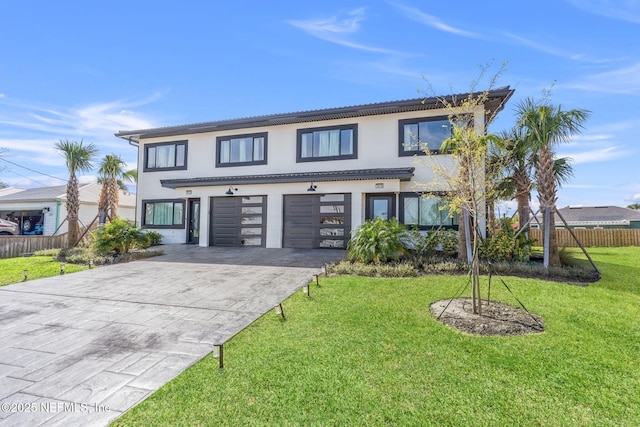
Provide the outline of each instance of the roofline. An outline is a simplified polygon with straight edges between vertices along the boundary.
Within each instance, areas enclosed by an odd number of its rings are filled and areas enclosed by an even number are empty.
[[[217,186],[236,185],[259,184],[314,182],[343,181],[378,179],[398,179],[402,181],[410,180],[415,169],[414,167],[402,168],[371,169],[317,172],[286,173],[257,175],[233,176],[208,177],[200,178],[168,179],[160,180],[162,187],[174,189],[188,187]]]
[[[405,100],[376,103],[334,108],[268,115],[174,126],[116,132],[115,136],[131,142],[139,142],[141,139],[228,130],[270,126],[359,117],[443,108],[448,104],[456,105],[459,101],[471,97],[475,93],[467,93],[439,97],[419,98]],[[502,110],[515,91],[508,86],[487,91],[487,108],[489,120]]]

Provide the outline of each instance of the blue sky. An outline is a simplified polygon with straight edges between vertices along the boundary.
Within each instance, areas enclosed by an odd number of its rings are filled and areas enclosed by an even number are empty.
[[[559,191],[558,205],[626,205],[640,202],[640,147],[640,3],[636,0],[549,0],[500,2],[384,1],[263,2],[259,1],[220,2],[216,1],[153,2],[112,0],[108,2],[74,1],[3,2],[0,8],[0,147],[6,148],[0,180],[12,186],[24,188],[63,184],[68,172],[52,145],[60,139],[80,139],[97,144],[102,154],[119,154],[133,169],[137,150],[112,135],[118,131],[406,99],[432,94],[465,93],[479,73],[479,64],[493,63],[493,73],[508,62],[497,86],[511,85],[517,92],[489,129],[494,133],[513,126],[515,105],[525,97],[539,98],[543,90],[552,87],[552,101],[566,109],[580,108],[592,111],[584,133],[559,149],[559,155],[572,157],[575,177]],[[83,183],[96,179],[94,172],[80,178]]]

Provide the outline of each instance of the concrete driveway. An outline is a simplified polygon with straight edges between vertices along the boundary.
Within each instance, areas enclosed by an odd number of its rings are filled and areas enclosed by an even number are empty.
[[[241,248],[204,248],[186,245],[167,245],[163,256],[60,276],[0,287],[0,425],[32,426],[45,425],[75,426],[106,425],[210,352],[214,343],[227,341],[304,285],[327,263],[344,257],[344,251]]]

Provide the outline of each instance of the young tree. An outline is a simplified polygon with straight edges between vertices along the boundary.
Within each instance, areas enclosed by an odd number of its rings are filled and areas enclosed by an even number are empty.
[[[555,215],[557,198],[558,176],[567,178],[567,168],[560,169],[560,176],[554,149],[560,144],[568,142],[572,136],[581,132],[584,128],[584,123],[591,113],[586,110],[574,109],[565,112],[560,105],[556,106],[545,102],[536,102],[529,97],[517,105],[518,118],[518,126],[522,127],[526,133],[527,144],[533,151],[536,161],[535,167],[536,173],[536,185],[540,207],[544,218],[549,211],[548,220],[544,222],[545,234],[549,236],[549,241],[544,243],[548,253],[548,261],[551,266],[561,266],[555,229]],[[568,164],[566,160],[562,163]]]
[[[472,85],[472,91],[463,99],[458,99],[454,96],[449,100],[441,97],[441,101],[450,111],[449,120],[453,135],[442,144],[441,151],[452,155],[454,162],[453,171],[451,166],[443,165],[432,159],[429,166],[442,180],[450,197],[450,211],[460,214],[458,252],[461,259],[470,260],[472,283],[472,303],[474,313],[481,314],[480,291],[480,271],[479,256],[480,240],[484,233],[483,229],[487,201],[494,198],[498,191],[498,180],[491,176],[502,169],[496,164],[487,169],[487,159],[489,147],[500,147],[501,139],[485,132],[485,125],[490,122],[501,108],[495,108],[492,112],[485,109],[498,78],[504,70],[504,66],[490,80],[489,89],[479,92],[474,90],[487,72],[488,65],[482,69],[480,77]],[[507,86],[503,91],[511,91]],[[470,253],[466,250],[469,244]]]
[[[628,205],[627,208],[635,210],[640,210],[640,203],[633,203],[635,204]]]
[[[80,237],[80,231],[78,219],[78,215],[80,203],[79,198],[79,191],[76,173],[80,171],[84,172],[92,169],[92,160],[97,155],[98,151],[93,142],[85,146],[82,140],[78,141],[61,140],[54,146],[64,158],[69,172],[69,179],[67,185],[66,203],[67,213],[67,219],[69,226],[69,242],[73,245],[77,244]]]
[[[98,172],[99,174],[98,182],[102,184],[102,188],[99,199],[98,209],[101,214],[104,213],[110,218],[115,218],[117,215],[117,211],[119,199],[119,190],[126,187],[124,182],[132,182],[132,178],[130,173],[123,170],[125,163],[119,156],[112,154],[104,157],[100,164]]]

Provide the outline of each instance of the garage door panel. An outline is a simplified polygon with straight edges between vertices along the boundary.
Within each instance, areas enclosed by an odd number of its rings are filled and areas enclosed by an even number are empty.
[[[215,246],[265,246],[265,218],[266,196],[235,197],[215,197],[211,199],[211,226],[210,245]]]
[[[312,195],[284,195],[284,218],[283,247],[300,248],[345,248],[350,232],[351,194],[314,194]]]

